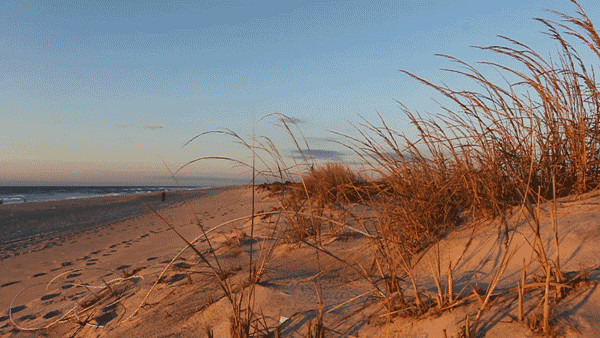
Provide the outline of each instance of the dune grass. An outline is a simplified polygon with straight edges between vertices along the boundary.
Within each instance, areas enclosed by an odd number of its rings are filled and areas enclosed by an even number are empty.
[[[504,56],[512,66],[485,61],[483,65],[515,81],[498,83],[490,81],[484,71],[451,56],[441,55],[459,67],[448,71],[475,83],[481,91],[463,90],[440,85],[406,71],[410,77],[436,90],[449,100],[448,106],[441,106],[443,113],[433,116],[421,116],[402,106],[402,110],[418,132],[416,137],[410,137],[390,127],[385,121],[365,122],[357,129],[359,136],[344,135],[346,147],[352,150],[371,171],[361,178],[342,163],[328,163],[317,167],[304,165],[310,169],[294,177],[281,208],[297,217],[287,220],[296,228],[300,241],[315,233],[315,246],[319,246],[317,236],[327,223],[321,216],[343,213],[350,216],[351,224],[364,227],[376,249],[375,261],[381,282],[374,282],[375,290],[389,313],[411,315],[422,314],[434,305],[441,309],[461,301],[453,293],[452,263],[449,268],[445,295],[439,251],[428,258],[437,289],[435,300],[424,299],[413,269],[424,253],[451,229],[464,222],[485,219],[498,219],[507,249],[515,232],[506,221],[512,214],[522,214],[536,239],[531,245],[542,267],[543,283],[539,284],[543,291],[541,319],[528,319],[532,330],[550,334],[550,307],[560,299],[564,285],[574,284],[577,278],[567,279],[560,269],[560,251],[554,205],[553,212],[554,249],[545,247],[540,232],[540,203],[561,197],[588,192],[597,188],[600,181],[600,96],[592,67],[577,52],[578,48],[589,48],[593,55],[600,56],[600,38],[593,24],[575,0],[576,16],[553,12],[559,21],[540,18],[535,19],[546,27],[549,38],[555,41],[559,53],[547,59],[524,43],[502,36],[506,44],[476,48]],[[514,253],[507,250],[483,295],[480,309],[464,333],[468,335],[476,332],[478,323]],[[412,290],[410,299],[397,281],[408,276]],[[518,289],[521,299],[532,285],[523,278]],[[284,117],[280,117],[287,131],[291,131]],[[365,272],[365,278],[374,281],[373,276]],[[550,250],[556,252],[555,257],[547,257]],[[552,289],[558,290],[551,300]],[[282,163],[277,168],[288,167]]]
[[[253,179],[260,176],[269,183],[260,186],[277,199],[282,240],[301,242],[313,248],[318,263],[321,255],[332,256],[353,270],[372,286],[372,294],[381,303],[388,322],[395,316],[421,316],[435,309],[440,313],[477,299],[480,305],[476,314],[466,316],[461,332],[466,338],[477,333],[483,315],[497,297],[496,288],[515,252],[509,249],[516,232],[507,221],[514,214],[524,219],[534,237],[531,247],[540,265],[539,275],[523,270],[522,279],[515,283],[514,293],[518,298],[518,319],[528,324],[532,331],[552,335],[551,307],[560,300],[566,288],[574,288],[584,277],[561,271],[556,210],[553,206],[553,248],[545,247],[540,230],[540,206],[543,202],[596,189],[600,183],[600,96],[593,70],[577,52],[578,48],[586,48],[600,58],[600,37],[592,23],[576,1],[572,1],[576,10],[576,16],[553,12],[558,21],[540,18],[534,19],[546,27],[548,36],[556,43],[558,54],[548,59],[525,44],[504,36],[505,44],[477,48],[506,57],[507,63],[482,62],[483,66],[501,74],[505,82],[494,82],[480,69],[454,57],[441,55],[457,66],[449,71],[475,84],[479,91],[466,90],[439,85],[407,71],[409,77],[439,92],[450,103],[441,106],[442,114],[422,116],[401,105],[401,109],[417,131],[416,137],[391,128],[385,121],[366,121],[357,128],[357,136],[343,134],[343,145],[353,152],[367,170],[358,174],[343,162],[316,163],[309,155],[309,146],[293,119],[278,113],[272,115],[291,139],[300,157],[289,160],[268,137],[253,137],[249,142],[232,131],[216,131],[231,136],[253,153],[253,165],[225,157],[204,157],[189,162],[186,166],[201,160],[229,160],[251,168]],[[471,294],[455,293],[453,271],[462,257],[446,265],[436,243],[459,224],[480,224],[482,220],[496,220],[505,248],[496,271],[492,273],[486,290],[473,289]],[[323,233],[339,235],[354,233],[368,238],[374,253],[372,268],[335,256],[322,242]],[[261,320],[251,306],[242,309],[243,293],[236,293],[213,267],[232,305],[232,335],[236,337],[256,336],[266,333],[255,324]],[[318,299],[318,317],[308,326],[306,335],[321,337],[327,330],[320,290],[319,273],[313,278]],[[425,256],[436,288],[433,296],[428,292],[414,269]],[[260,280],[250,257],[247,304],[251,304],[253,288]],[[524,297],[540,297],[534,290],[541,290],[540,306],[524,318]],[[262,268],[268,263],[272,248],[263,257]],[[463,254],[472,243],[467,240]],[[547,256],[552,249],[555,257]]]

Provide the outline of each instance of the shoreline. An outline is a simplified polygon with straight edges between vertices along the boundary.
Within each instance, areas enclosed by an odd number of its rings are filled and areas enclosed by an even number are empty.
[[[169,223],[186,238],[191,239],[201,235],[200,224],[207,229],[216,226],[229,219],[247,216],[250,212],[251,191],[242,186],[227,186],[198,191],[185,191],[167,195],[167,202],[161,203],[160,193],[152,193],[120,204],[111,197],[98,198],[91,202],[86,200],[86,205],[79,205],[73,201],[41,202],[32,210],[19,210],[38,215],[46,210],[59,210],[64,217],[71,211],[80,211],[78,215],[97,219],[98,225],[80,228],[77,223],[61,228],[59,232],[38,234],[34,239],[20,239],[16,242],[26,245],[13,247],[15,254],[0,260],[0,294],[0,336],[12,332],[18,335],[26,334],[26,331],[13,331],[8,309],[12,307],[12,319],[25,328],[43,326],[59,318],[58,313],[64,314],[72,303],[73,292],[81,292],[82,287],[72,287],[73,283],[81,285],[95,281],[121,277],[123,274],[140,272],[144,277],[140,282],[145,289],[156,279],[156,275],[185,244],[164,222]],[[95,208],[89,208],[89,204],[104,206],[99,209],[112,214],[113,222],[101,222],[98,215],[94,215]],[[142,214],[130,214],[138,210],[133,204],[141,204],[145,209],[144,200],[160,213],[160,217],[149,210]],[[66,277],[72,280],[56,287],[56,282]],[[112,277],[103,277],[108,272],[112,272]],[[11,246],[5,242],[0,247]],[[50,286],[51,292],[45,289]]]
[[[183,203],[187,200],[201,198],[213,195],[221,191],[240,188],[239,186],[227,186],[190,190],[168,191],[164,202],[160,201],[162,192],[156,192],[128,195],[92,197],[9,204],[0,205],[0,260],[20,254],[24,251],[36,250],[41,244],[50,240],[95,229],[151,213],[153,212],[148,206],[155,210],[160,210],[173,207]],[[45,245],[37,250],[44,249]]]
[[[118,197],[129,197],[153,193],[171,192],[194,191],[210,189],[219,187],[201,186],[101,186],[85,185],[83,186],[0,186],[0,205],[8,205],[28,203],[51,202],[55,202],[69,200],[75,200],[93,198]],[[6,191],[12,189],[34,189],[30,191],[13,191],[11,194]],[[57,191],[48,191],[49,195],[40,192],[40,190],[48,190],[48,189]],[[96,190],[108,190],[112,190],[117,192],[100,192]],[[65,190],[71,190],[68,194]],[[62,195],[62,197],[56,197]]]

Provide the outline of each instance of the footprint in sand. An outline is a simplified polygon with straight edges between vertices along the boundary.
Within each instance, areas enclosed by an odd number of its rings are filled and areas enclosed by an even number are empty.
[[[118,267],[117,266],[116,270],[122,270],[126,269],[130,267],[130,265],[122,265]]]
[[[192,266],[189,263],[185,262],[177,262],[179,263],[175,263],[174,266],[181,269],[188,269]]]
[[[154,256],[150,257],[149,258],[148,256],[147,261],[152,261],[158,259],[158,257]]]
[[[64,290],[65,290],[69,289],[73,287],[73,284],[65,284],[60,287]]]
[[[111,248],[111,249],[116,247],[120,244],[114,244],[108,247]]]
[[[103,250],[98,250],[91,252],[90,255],[95,255],[101,252]]]
[[[45,319],[49,319],[57,316],[61,314],[61,311],[57,310],[55,310],[47,313],[42,317]]]
[[[9,286],[19,283],[21,283],[20,279],[19,281],[14,281],[5,283],[1,285],[0,284],[0,288],[8,287]]]
[[[64,261],[61,265],[63,266],[61,267],[65,267],[73,265],[73,263],[69,261],[65,262]]]
[[[86,266],[92,266],[96,264],[96,262],[92,261],[88,261],[86,264]]]
[[[25,315],[19,318],[18,320],[22,322],[22,321],[29,320],[33,320],[37,318],[34,314],[29,314]]]
[[[107,324],[114,319],[118,317],[118,316],[117,312],[113,310],[113,311],[106,312],[99,316],[94,317],[94,318],[98,324],[103,326]]]
[[[170,276],[166,275],[162,277],[159,281],[159,283],[167,284],[171,284],[175,283],[184,279],[189,275],[181,273],[180,273]]]
[[[176,282],[180,281],[186,278],[187,277],[189,277],[189,275],[181,273],[177,274],[174,274],[170,279],[168,283],[168,284],[172,284]]]
[[[5,321],[9,319],[9,316],[7,315],[5,316],[0,317],[0,322],[1,322]]]
[[[112,305],[105,306],[102,310],[103,313],[111,311],[116,310],[118,306],[117,304],[110,304]]]
[[[41,297],[40,299],[43,301],[55,298],[59,296],[61,294],[59,293],[54,293],[52,294],[48,294]]]
[[[140,238],[144,238],[149,236],[149,234],[147,233],[142,235],[141,234]]]
[[[18,305],[20,306],[15,306],[10,309],[11,313],[14,314],[19,312],[27,308],[27,306],[23,305]]]
[[[40,272],[42,273],[37,273],[32,276],[32,277],[36,278],[34,277],[38,277],[43,276],[48,274],[44,272]]]
[[[67,274],[66,278],[69,279],[78,277],[82,275],[81,273],[72,273],[68,275]]]

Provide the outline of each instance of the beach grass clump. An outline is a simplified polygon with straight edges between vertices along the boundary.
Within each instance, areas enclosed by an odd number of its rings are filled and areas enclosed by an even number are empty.
[[[503,36],[506,44],[479,48],[505,56],[512,66],[489,62],[482,63],[515,82],[493,82],[479,69],[453,57],[442,55],[461,67],[450,71],[474,82],[481,91],[464,90],[436,84],[411,73],[406,74],[441,93],[451,104],[441,106],[443,113],[428,117],[414,113],[404,106],[403,110],[417,131],[416,138],[391,129],[383,120],[380,127],[366,121],[360,131],[362,138],[348,137],[353,148],[380,178],[373,186],[379,189],[369,201],[378,215],[376,243],[387,283],[403,276],[409,276],[414,289],[414,305],[418,308],[424,307],[412,271],[416,254],[437,241],[450,228],[468,219],[500,217],[507,248],[512,236],[505,221],[511,211],[524,210],[535,238],[532,248],[538,257],[544,277],[541,287],[545,289],[541,319],[542,332],[550,333],[551,283],[567,283],[561,278],[557,224],[553,225],[555,258],[549,257],[540,232],[540,202],[596,189],[600,183],[600,93],[593,73],[570,40],[578,40],[596,56],[600,56],[600,38],[593,24],[575,1],[578,17],[557,13],[561,21],[535,19],[546,26],[548,35],[557,43],[559,54],[554,60],[546,58],[525,44]],[[507,251],[484,296],[483,304],[477,315],[474,328],[512,256]],[[442,295],[439,291],[438,304],[442,303]],[[399,293],[399,287],[387,288]]]
[[[323,231],[342,233],[346,230],[343,225],[346,206],[356,202],[363,198],[363,189],[366,181],[346,165],[340,162],[325,162],[327,163],[307,166],[305,172],[297,176],[297,181],[277,182],[260,185],[261,189],[269,192],[269,197],[277,197],[281,208],[289,226],[290,232],[289,241],[303,240],[308,236],[312,236]]]
[[[589,191],[596,188],[600,181],[600,93],[593,73],[567,38],[574,37],[584,43],[595,55],[600,56],[600,39],[592,23],[579,6],[578,17],[557,13],[563,21],[557,22],[545,19],[536,19],[547,27],[549,36],[556,41],[560,52],[556,60],[546,59],[527,45],[509,38],[503,38],[508,44],[478,48],[507,57],[512,66],[489,62],[482,62],[515,82],[497,83],[489,79],[484,72],[456,58],[445,56],[460,67],[449,71],[474,82],[481,91],[465,90],[435,84],[409,72],[404,73],[438,91],[451,102],[441,106],[443,113],[428,117],[417,114],[402,106],[405,113],[417,131],[416,136],[410,137],[391,128],[383,121],[381,127],[367,121],[360,130],[362,138],[348,137],[353,148],[380,178],[376,185],[378,198],[369,200],[385,215],[382,219],[388,230],[399,229],[408,237],[417,231],[424,231],[425,236],[433,236],[448,227],[457,224],[462,216],[493,218],[504,215],[511,208],[522,203],[535,204],[539,197],[546,200]]]
[[[308,173],[302,176],[300,182],[293,187],[293,192],[290,197],[293,199],[303,199],[304,196],[318,204],[335,206],[342,205],[356,201],[360,198],[359,193],[359,189],[364,180],[346,165],[339,162],[327,162],[327,163],[310,168]]]
[[[437,302],[428,302],[422,298],[418,281],[412,272],[420,253],[444,236],[448,230],[468,220],[499,218],[504,232],[505,246],[509,246],[512,236],[506,220],[511,212],[525,210],[529,217],[536,240],[532,246],[541,263],[545,289],[544,332],[549,332],[548,315],[550,280],[560,283],[560,262],[558,253],[554,259],[546,256],[539,231],[539,202],[595,190],[600,183],[600,95],[593,72],[577,51],[574,42],[582,42],[595,56],[600,56],[600,38],[594,26],[581,7],[575,2],[577,17],[556,12],[561,20],[535,19],[546,26],[548,35],[557,43],[559,54],[553,58],[545,58],[524,43],[503,36],[506,44],[478,48],[507,57],[509,66],[488,61],[482,64],[502,74],[506,82],[495,82],[481,70],[459,59],[442,55],[460,67],[449,71],[476,83],[480,91],[458,89],[436,84],[411,73],[406,74],[441,93],[451,103],[441,106],[443,113],[432,116],[419,115],[402,106],[403,111],[417,131],[416,137],[394,130],[382,120],[380,125],[366,121],[359,129],[360,138],[346,135],[348,146],[359,155],[364,165],[371,168],[370,179],[338,181],[332,174],[343,171],[330,166],[321,171],[315,170],[301,180],[303,194],[319,204],[323,201],[352,202],[363,205],[355,220],[370,219],[373,242],[377,252],[376,263],[387,291],[384,299],[390,312],[405,308],[417,309],[406,313],[421,313],[431,304],[444,305],[443,292],[438,292]],[[512,256],[507,251],[484,296],[483,311]],[[408,302],[406,296],[396,280],[409,276],[413,291],[412,301]],[[339,190],[360,192],[355,199],[339,199]],[[442,290],[438,256],[437,270],[438,290]],[[559,252],[558,240],[554,241],[555,252]],[[480,311],[472,328],[476,326],[481,315]],[[554,225],[555,239],[558,230]]]

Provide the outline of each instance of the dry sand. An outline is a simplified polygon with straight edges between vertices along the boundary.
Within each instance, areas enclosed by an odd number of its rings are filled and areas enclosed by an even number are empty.
[[[155,194],[142,197],[158,210],[159,217],[138,200],[118,201],[104,198],[1,207],[0,220],[20,220],[9,225],[16,229],[23,227],[22,236],[2,241],[0,264],[0,334],[9,336],[66,335],[89,336],[206,336],[209,330],[216,337],[228,337],[232,308],[210,268],[189,249],[171,263],[185,243],[164,223],[161,216],[189,240],[202,236],[198,221],[207,229],[251,214],[251,190],[237,187],[210,190],[199,193],[168,197],[164,205]],[[222,226],[209,234],[212,248],[204,241],[196,246],[214,267],[218,263],[233,285],[243,286],[248,277],[249,252],[252,245],[255,265],[272,248],[261,282],[256,286],[254,307],[269,328],[278,325],[283,336],[302,337],[317,316],[318,304],[317,289],[321,292],[327,336],[442,337],[444,330],[449,338],[463,334],[465,316],[475,317],[480,304],[472,290],[486,290],[506,251],[515,252],[499,282],[495,296],[478,327],[478,336],[533,336],[526,324],[516,321],[516,283],[520,279],[524,259],[530,276],[541,275],[530,245],[533,238],[527,222],[516,212],[509,224],[517,231],[508,249],[497,223],[464,224],[447,235],[439,244],[442,262],[453,261],[454,291],[464,301],[460,306],[441,312],[432,310],[417,317],[388,319],[373,293],[373,286],[360,275],[357,263],[373,270],[373,250],[367,238],[357,233],[326,235],[322,238],[324,248],[335,257],[304,244],[273,236],[286,231],[284,224],[275,217],[255,217],[255,238],[250,240],[251,224],[247,218]],[[562,200],[557,207],[562,270],[575,274],[585,270],[590,281],[572,291],[553,308],[552,319],[558,335],[591,337],[600,332],[600,291],[596,289],[600,276],[600,196],[590,193],[578,199]],[[425,254],[414,269],[425,299],[435,299],[436,289]],[[553,247],[549,203],[542,207],[541,233],[547,248]],[[532,291],[526,295],[526,316],[534,316],[541,292]],[[60,223],[60,231],[39,237],[29,228],[36,224],[49,229],[55,222]],[[277,201],[260,196],[256,211],[270,211]],[[66,315],[71,319],[42,330],[30,331],[26,329],[48,326]],[[22,330],[17,330],[7,314],[13,298],[12,319]],[[401,282],[409,297],[411,288],[407,279]],[[132,316],[152,288],[150,295],[136,314]],[[94,311],[80,311],[90,304]],[[446,273],[447,263],[442,263],[442,274]],[[547,256],[553,257],[554,249],[548,249]]]
[[[146,194],[142,196],[94,198],[74,200],[2,205],[0,209],[0,272],[0,334],[11,332],[20,336],[23,332],[14,332],[8,316],[8,309],[15,296],[21,292],[14,301],[12,315],[16,323],[23,328],[32,328],[46,325],[60,318],[74,303],[68,299],[82,290],[75,285],[98,281],[100,275],[106,281],[137,270],[145,278],[138,284],[147,286],[157,274],[155,270],[163,268],[185,243],[175,235],[163,221],[147,207],[146,202],[188,238],[192,239],[200,233],[198,222],[208,229],[227,220],[251,214],[249,191],[237,187],[167,193],[165,203],[161,202],[159,193]],[[56,281],[46,290],[47,283],[61,274],[63,278]]]

